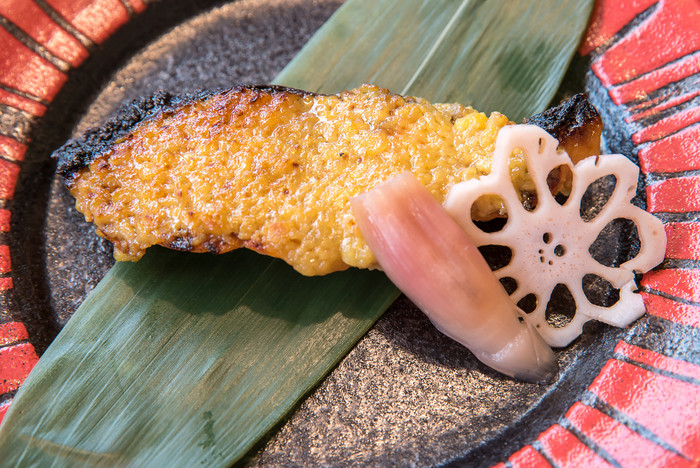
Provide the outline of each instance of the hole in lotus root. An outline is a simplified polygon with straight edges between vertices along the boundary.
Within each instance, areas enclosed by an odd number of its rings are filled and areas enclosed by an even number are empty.
[[[639,253],[640,243],[638,232],[635,223],[631,220],[623,218],[616,218],[607,224],[601,231],[596,239],[589,248],[589,252],[594,259],[601,264],[608,267],[617,267],[621,264],[633,258]]]
[[[610,174],[596,180],[589,185],[581,198],[580,215],[584,222],[588,222],[592,220],[598,215],[609,200],[613,193],[617,182],[615,175]]]
[[[477,228],[487,233],[500,231],[504,228],[508,220],[507,210],[502,198],[496,194],[487,194],[479,197],[472,205],[471,210],[471,214]]]
[[[548,324],[554,328],[561,328],[569,324],[574,317],[576,312],[576,303],[573,296],[567,286],[561,283],[556,285],[553,290],[545,311],[545,318]]]
[[[520,200],[524,209],[527,211],[532,211],[536,208],[537,204],[537,193],[535,192],[525,191],[520,193]]]
[[[620,290],[616,288],[607,280],[599,275],[591,274],[585,274],[582,280],[582,288],[585,295],[590,303],[602,307],[610,307],[617,303],[620,299]]]
[[[501,245],[485,245],[478,247],[478,249],[489,265],[492,271],[495,271],[508,265],[512,258],[512,251],[509,247]]]
[[[568,200],[569,199],[569,195],[565,195],[564,193],[560,192],[555,195],[555,200],[558,204],[563,206]]]
[[[568,194],[570,190],[572,179],[572,173],[570,168],[565,165],[561,165],[556,167],[550,171],[547,177],[547,183],[550,191],[554,196],[555,201],[560,205],[564,205],[568,199]]]
[[[508,295],[512,295],[517,289],[518,288],[518,284],[516,280],[514,278],[510,277],[504,277],[499,279],[500,282],[503,287],[508,294]]]
[[[507,218],[496,218],[489,221],[474,221],[474,225],[483,232],[488,233],[498,232],[504,228],[507,222]]]
[[[521,309],[526,313],[532,313],[537,307],[538,300],[536,295],[532,293],[529,293],[518,301],[517,306]]]

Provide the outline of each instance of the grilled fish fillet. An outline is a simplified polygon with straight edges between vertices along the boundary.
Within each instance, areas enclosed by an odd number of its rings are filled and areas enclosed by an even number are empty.
[[[116,260],[138,260],[149,246],[160,245],[179,250],[220,253],[244,247],[285,260],[303,275],[321,275],[351,267],[372,268],[378,266],[351,216],[349,199],[400,173],[410,171],[441,203],[454,183],[489,173],[497,131],[511,122],[502,113],[487,115],[457,104],[431,104],[424,99],[397,95],[371,85],[333,95],[321,95],[275,86],[242,86],[223,91],[181,96],[159,93],[151,98],[133,102],[101,128],[89,130],[81,139],[70,141],[54,153],[69,191],[76,199],[76,208],[96,227],[97,233],[114,243]],[[598,153],[601,128],[600,117],[583,96],[577,96],[562,109],[533,117],[530,121],[561,137],[561,145],[579,158]],[[522,156],[514,153],[510,165],[513,182],[526,204],[535,202],[534,188]],[[485,220],[505,214],[499,199],[486,199],[475,205],[474,218]],[[554,173],[550,180],[553,191],[563,190],[567,177]]]

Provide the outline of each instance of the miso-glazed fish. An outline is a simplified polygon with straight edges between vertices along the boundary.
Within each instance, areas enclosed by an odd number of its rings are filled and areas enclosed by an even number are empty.
[[[275,86],[245,86],[181,96],[163,93],[128,104],[114,119],[59,148],[54,155],[78,210],[95,226],[97,233],[114,243],[116,260],[138,260],[149,246],[157,245],[194,252],[223,253],[243,246],[284,260],[304,275],[321,275],[351,267],[370,268],[378,267],[352,216],[349,199],[399,174],[409,172],[441,203],[452,186],[459,182],[489,174],[497,131],[513,122],[499,112],[488,115],[458,104],[432,104],[421,98],[397,95],[374,86],[366,85],[334,95],[323,95]],[[575,161],[600,152],[601,117],[581,94],[558,107],[528,120],[558,137],[561,146]],[[511,178],[524,203],[536,203],[534,187],[523,158],[515,152],[510,159]],[[500,200],[486,198],[474,205],[473,218],[483,221],[504,215]],[[552,192],[567,191],[567,175],[554,172],[549,177]]]

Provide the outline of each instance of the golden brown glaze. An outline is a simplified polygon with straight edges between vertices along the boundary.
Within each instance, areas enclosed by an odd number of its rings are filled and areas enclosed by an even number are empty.
[[[352,267],[375,268],[375,259],[360,235],[350,211],[349,199],[398,174],[409,171],[441,202],[454,183],[488,173],[497,132],[510,121],[498,112],[488,116],[459,105],[433,105],[423,99],[399,96],[369,85],[328,97],[289,90],[239,87],[156,114],[136,125],[131,131],[69,178],[68,186],[85,218],[94,223],[99,234],[114,242],[117,260],[138,260],[147,248],[157,244],[181,250],[222,253],[243,246],[284,260],[304,275],[324,274]],[[523,159],[514,153],[510,166],[514,184],[522,193],[533,189]],[[499,215],[500,207],[490,201],[475,209],[477,218],[486,219]]]

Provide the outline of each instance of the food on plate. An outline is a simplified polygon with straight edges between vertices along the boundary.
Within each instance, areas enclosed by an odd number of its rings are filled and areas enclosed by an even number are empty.
[[[556,360],[549,346],[566,346],[581,334],[584,322],[595,319],[617,326],[626,326],[645,312],[641,296],[635,293],[635,274],[648,271],[663,260],[666,240],[661,220],[630,203],[637,189],[638,167],[623,155],[592,156],[574,164],[551,135],[536,125],[510,125],[501,129],[497,137],[491,174],[452,185],[443,207],[409,172],[398,176],[351,200],[353,214],[363,236],[385,273],[430,319],[440,331],[466,346],[483,362],[504,374],[530,381],[546,381],[556,374]],[[599,263],[589,250],[600,232],[612,221],[621,218],[633,220],[639,237],[640,251],[616,268]],[[476,226],[472,217],[474,204],[484,196],[497,196],[507,209],[507,221],[501,230],[483,230]],[[593,218],[584,220],[581,211],[583,195],[592,183],[606,176],[614,176],[616,183],[609,199]],[[509,159],[516,150],[523,156],[534,184],[537,203],[535,207],[526,207],[511,179]],[[546,306],[557,284],[564,284],[572,291],[576,310],[567,324],[550,323],[546,317]],[[606,307],[592,303],[583,291],[584,276],[597,273],[619,291],[619,301]],[[493,273],[476,246],[506,245],[512,253],[507,263]],[[571,175],[571,189],[567,201],[555,200],[547,178],[556,167]],[[536,305],[533,310],[523,311],[516,304],[528,294],[535,295]],[[516,286],[509,296],[497,279],[510,278]]]
[[[324,274],[350,267],[376,268],[376,260],[361,236],[350,211],[349,199],[406,170],[411,173],[442,203],[453,184],[489,174],[497,132],[512,122],[498,112],[489,116],[458,104],[431,104],[424,99],[397,95],[371,85],[334,95],[322,95],[273,86],[245,86],[178,97],[162,93],[127,106],[115,119],[56,150],[59,173],[63,175],[79,211],[95,225],[98,233],[113,243],[117,260],[138,260],[152,244],[180,250],[221,253],[243,247],[283,259],[304,275]],[[601,119],[582,96],[556,113],[532,118],[567,137],[561,142],[563,148],[575,147],[580,157],[598,153]],[[515,153],[508,161],[510,176],[523,203],[535,205],[533,184],[522,156]],[[472,216],[483,221],[505,214],[500,201],[486,197],[475,205]],[[568,175],[554,171],[547,180],[553,192],[567,191]]]
[[[602,132],[602,120],[594,107],[589,103],[585,94],[577,94],[559,105],[527,119],[525,123],[538,126],[543,129],[559,142],[559,148],[565,151],[574,164],[592,155],[600,155],[600,139]]]
[[[538,382],[550,381],[555,375],[558,367],[556,357],[532,326],[524,320],[523,315],[499,283],[474,243],[435,198],[408,172],[380,184],[371,190],[352,199],[352,210],[363,236],[386,274],[428,317],[440,331],[469,348],[479,360],[504,374],[524,380]]]
[[[601,119],[582,94],[529,120],[527,125],[515,125],[499,112],[488,116],[457,104],[432,104],[420,98],[397,95],[371,85],[334,95],[320,95],[287,88],[245,86],[181,97],[162,94],[130,104],[116,119],[57,150],[61,173],[79,209],[114,246],[117,260],[137,260],[153,244],[186,251],[222,253],[243,246],[284,260],[304,275],[318,275],[354,267],[380,268],[425,312],[441,331],[469,347],[480,360],[508,375],[535,381],[546,380],[556,372],[556,361],[548,345],[565,346],[581,333],[582,324],[594,318],[622,327],[643,313],[644,307],[634,289],[634,274],[657,265],[663,256],[663,229],[658,219],[629,203],[636,190],[637,167],[622,156],[598,157]],[[630,218],[637,224],[642,247],[638,255],[618,268],[604,267],[591,258],[589,247],[606,224],[614,218]],[[605,208],[593,220],[583,221],[580,215],[581,197],[590,183],[612,173],[618,184]],[[563,326],[551,326],[544,317],[548,296],[559,282],[573,290],[577,308],[575,317]],[[472,242],[482,245],[508,245],[514,253],[507,265],[496,272],[498,277],[515,279],[515,290],[509,299]],[[622,299],[607,309],[590,303],[581,289],[582,276],[593,273],[608,277]],[[473,222],[507,217],[506,227],[496,232],[483,232]],[[530,315],[521,312],[515,304],[527,294],[535,294],[537,305]],[[554,199],[557,193],[570,196],[566,203]]]
[[[557,150],[558,141],[542,129],[533,125],[515,125],[502,128],[495,144],[492,172],[476,181],[470,180],[453,185],[443,206],[478,246],[506,246],[512,253],[506,265],[494,272],[499,279],[510,278],[515,286],[510,298],[517,304],[528,295],[534,296],[535,305],[525,316],[550,346],[566,346],[581,334],[583,324],[590,320],[597,320],[619,327],[626,326],[645,313],[645,307],[641,296],[636,293],[635,274],[646,272],[660,263],[664,258],[666,243],[665,232],[662,221],[630,202],[636,193],[639,168],[623,155],[593,156],[573,164],[565,152]],[[612,222],[621,219],[633,221],[639,240],[639,249],[634,257],[617,266],[601,264],[592,254],[591,248],[601,232]],[[497,195],[507,210],[507,222],[501,230],[487,233],[474,224],[471,215],[475,201],[486,195]],[[537,206],[530,210],[525,208],[511,181],[509,167],[509,156],[517,149],[524,155],[537,195]],[[611,176],[615,178],[614,189],[597,214],[591,219],[582,219],[582,200],[587,189],[598,180]],[[568,289],[575,304],[574,314],[564,323],[551,323],[547,318],[547,307],[555,289],[559,284]],[[615,303],[607,305],[592,303],[583,288],[587,276],[596,276],[618,291],[619,297]],[[564,168],[573,177],[568,199],[562,204],[551,195],[547,177],[554,168]]]

